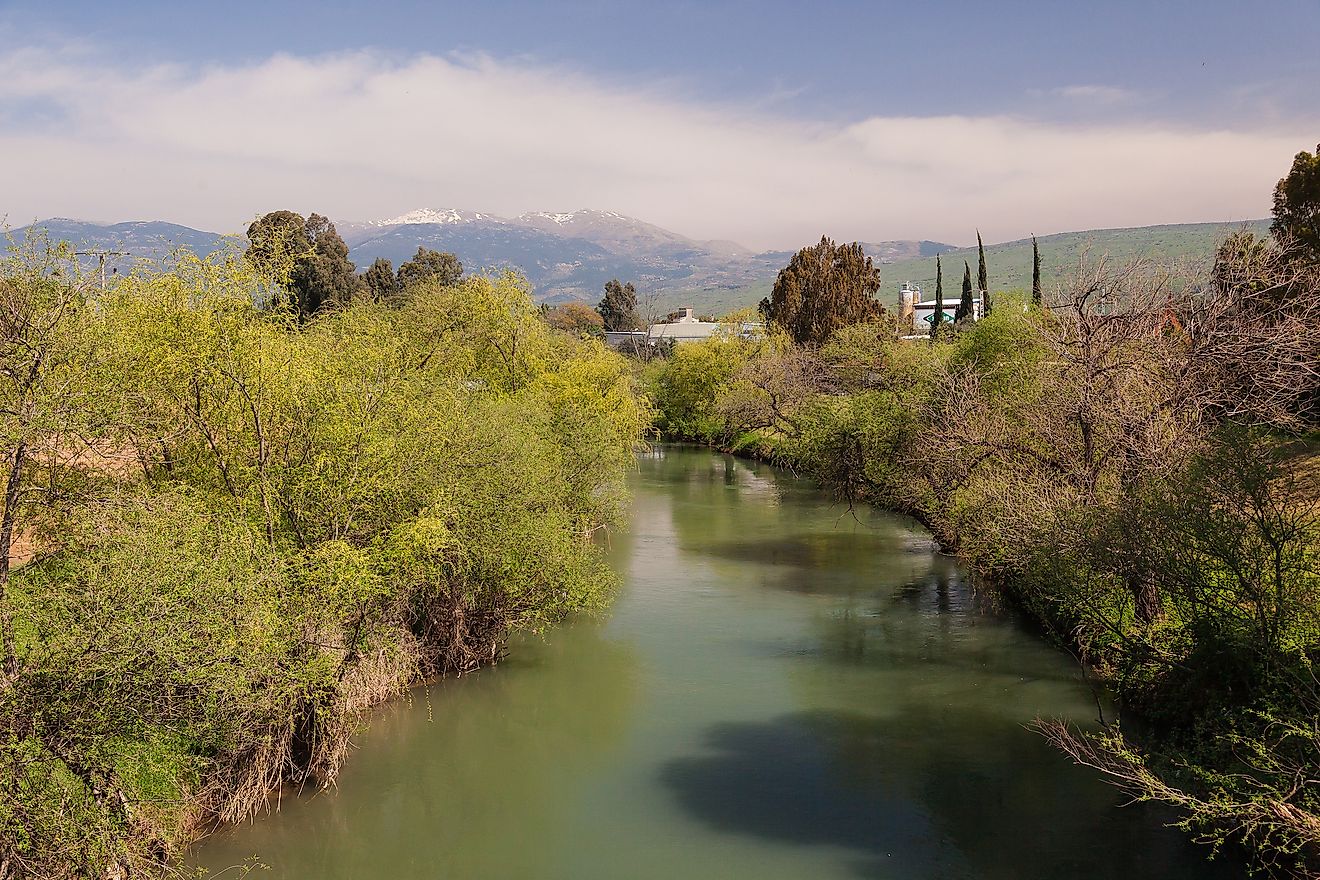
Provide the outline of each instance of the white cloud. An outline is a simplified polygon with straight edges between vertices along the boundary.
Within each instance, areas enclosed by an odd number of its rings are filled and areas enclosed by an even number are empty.
[[[77,49],[23,49],[0,55],[0,209],[13,226],[53,214],[104,219],[160,218],[223,231],[237,230],[258,213],[279,208],[321,212],[340,220],[386,217],[423,205],[476,209],[500,214],[593,207],[629,213],[695,237],[730,238],[755,246],[797,247],[824,233],[843,239],[929,238],[966,243],[978,225],[989,241],[1069,229],[1258,217],[1268,214],[1270,190],[1297,150],[1313,141],[1314,120],[1299,120],[1295,130],[1235,131],[1115,124],[1074,126],[1003,117],[874,117],[849,125],[802,122],[757,109],[695,103],[654,91],[609,86],[569,70],[475,57],[417,56],[398,60],[367,52],[307,58],[279,56],[248,65],[124,69]]]
[[[1117,87],[1101,85],[1071,85],[1050,90],[1052,95],[1075,101],[1105,104],[1118,104],[1132,100],[1137,96],[1133,92]]]

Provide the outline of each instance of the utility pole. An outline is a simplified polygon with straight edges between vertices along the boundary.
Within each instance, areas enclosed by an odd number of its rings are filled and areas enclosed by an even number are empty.
[[[94,256],[98,257],[100,288],[103,292],[106,287],[106,275],[105,270],[106,258],[110,256],[130,256],[129,252],[120,252],[104,250],[97,250],[93,251],[75,251],[74,256]]]

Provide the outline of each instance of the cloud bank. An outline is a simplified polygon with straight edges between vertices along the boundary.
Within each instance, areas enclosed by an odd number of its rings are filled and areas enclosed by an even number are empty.
[[[108,220],[161,218],[218,231],[236,231],[257,214],[280,208],[326,213],[337,221],[386,217],[420,206],[476,209],[501,214],[590,207],[632,214],[694,237],[734,239],[756,247],[796,248],[823,234],[845,239],[929,238],[964,244],[979,226],[989,242],[1070,229],[1255,218],[1268,215],[1270,191],[1297,151],[1314,144],[1315,119],[1270,131],[1198,130],[1137,124],[1076,125],[1007,117],[869,117],[847,125],[806,121],[591,79],[569,69],[476,56],[413,56],[401,59],[368,52],[311,57],[276,56],[259,62],[224,66],[129,66],[76,47],[23,49],[0,54],[0,213],[14,226],[53,215]]]

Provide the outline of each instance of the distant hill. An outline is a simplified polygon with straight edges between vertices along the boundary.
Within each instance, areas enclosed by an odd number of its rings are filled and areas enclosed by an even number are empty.
[[[1219,243],[1229,234],[1244,228],[1261,235],[1267,234],[1270,220],[1256,220],[1243,223],[1213,223],[1166,225],[1060,233],[1037,237],[1042,257],[1042,286],[1048,291],[1074,276],[1084,253],[1089,262],[1107,255],[1111,261],[1120,263],[1141,257],[1163,265],[1184,264],[1207,271]],[[897,303],[902,282],[917,283],[928,296],[933,294],[935,282],[935,248],[941,248],[945,275],[946,295],[956,296],[961,284],[962,263],[965,259],[976,272],[977,248],[956,248],[930,243],[932,247],[920,256],[907,255],[881,265],[883,285],[880,297],[885,304]],[[663,293],[660,306],[667,310],[688,305],[704,313],[722,314],[755,305],[769,293],[774,280],[773,276],[738,288],[701,288]],[[1027,239],[985,246],[989,280],[992,291],[1031,290],[1031,239]],[[880,246],[870,244],[863,246],[874,258]]]
[[[232,239],[223,235],[163,221],[137,221],[103,224],[65,218],[51,218],[11,231],[15,240],[20,241],[33,229],[45,229],[52,241],[69,241],[77,250],[119,252],[124,255],[107,258],[107,268],[123,271],[136,264],[158,262],[182,247],[203,257],[227,246]],[[8,251],[8,244],[0,238],[0,253]],[[86,257],[82,260],[90,266],[96,263],[96,257]]]
[[[639,290],[650,292],[706,286],[737,287],[752,283],[778,270],[781,254],[759,254],[732,242],[700,241],[615,212],[584,210],[568,212],[532,212],[512,218],[461,210],[421,209],[387,220],[338,225],[351,249],[351,258],[361,267],[382,256],[397,265],[414,255],[419,246],[455,253],[469,270],[479,271],[513,267],[522,270],[532,282],[537,299],[554,302],[575,299],[598,301],[605,283],[613,278],[633,282]]]
[[[557,302],[570,299],[599,300],[604,283],[613,278],[633,282],[640,291],[674,306],[686,305],[690,293],[734,291],[768,285],[793,254],[777,251],[757,253],[734,242],[696,240],[632,217],[609,211],[531,212],[512,218],[452,209],[419,209],[392,219],[337,225],[351,249],[351,257],[361,267],[382,256],[396,264],[411,257],[419,246],[456,253],[468,269],[481,270],[512,266],[522,269],[532,282],[538,299]],[[931,241],[890,241],[865,245],[869,254],[883,262],[949,251],[953,246]],[[718,295],[701,297],[703,305],[723,302]]]
[[[470,272],[515,267],[527,274],[538,300],[555,302],[577,298],[595,303],[610,278],[633,282],[655,312],[664,313],[684,306],[717,315],[754,305],[769,292],[776,273],[792,259],[789,251],[754,252],[733,242],[697,240],[615,212],[584,210],[562,213],[536,212],[510,218],[477,212],[442,209],[421,209],[386,220],[335,223],[360,271],[378,257],[389,258],[396,267],[414,255],[419,246],[456,253]],[[1206,267],[1219,240],[1243,225],[1261,234],[1267,230],[1268,220],[1242,224],[1212,223],[1085,231],[1042,236],[1043,282],[1050,288],[1074,272],[1083,251],[1094,259],[1105,253],[1120,261],[1140,256],[1168,263],[1179,259]],[[136,261],[158,261],[181,246],[204,255],[241,240],[158,220],[107,224],[56,218],[33,224],[47,229],[53,239],[70,241],[80,249],[124,251],[131,255],[107,263],[122,270]],[[910,281],[933,293],[936,253],[944,255],[950,291],[959,284],[962,259],[975,266],[976,250],[932,241],[903,240],[862,243],[867,253],[881,264],[884,302],[897,301],[900,283]],[[986,246],[990,279],[993,290],[1030,289],[1030,239]]]

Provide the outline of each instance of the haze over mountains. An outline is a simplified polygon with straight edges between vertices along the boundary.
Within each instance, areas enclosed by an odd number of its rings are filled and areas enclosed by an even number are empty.
[[[633,282],[643,294],[654,294],[665,306],[690,305],[706,311],[724,311],[756,303],[793,254],[787,251],[754,252],[734,242],[696,240],[635,218],[608,211],[534,212],[508,218],[480,212],[445,209],[418,209],[389,219],[335,223],[360,271],[380,256],[391,260],[396,268],[423,247],[457,254],[469,272],[515,267],[526,273],[538,301],[599,300],[605,282],[613,278]],[[244,237],[203,231],[161,220],[104,224],[55,217],[32,225],[47,230],[53,240],[68,240],[80,250],[124,252],[130,256],[114,257],[107,264],[123,269],[139,260],[159,260],[181,246],[204,256],[224,247],[243,248]],[[1202,259],[1221,236],[1238,227],[1234,224],[1192,224],[1059,234],[1041,237],[1050,277],[1087,242],[1094,243],[1093,256],[1118,247],[1126,257],[1149,250],[1160,256]],[[892,267],[885,271],[885,302],[896,298],[897,283],[904,280],[929,281],[935,254],[949,254],[954,262],[970,252],[935,241],[900,240],[862,243],[869,256]],[[994,286],[1021,286],[1023,241],[987,246]],[[20,241],[29,227],[14,231]]]
[[[531,282],[538,300],[598,299],[605,283],[612,278],[633,281],[639,290],[665,294],[687,291],[739,289],[772,278],[791,256],[791,252],[755,252],[732,241],[700,241],[612,211],[531,212],[510,219],[482,212],[445,209],[418,209],[386,220],[336,222],[336,227],[350,248],[350,257],[361,270],[380,256],[391,260],[396,267],[422,247],[456,253],[469,271],[496,270],[507,267],[522,269]],[[123,268],[138,260],[160,260],[180,246],[205,255],[227,246],[241,247],[244,239],[159,221],[104,224],[55,217],[32,225],[47,229],[54,240],[68,240],[82,250],[123,251],[132,256],[113,259],[110,264]],[[929,241],[891,241],[866,244],[867,253],[882,261],[917,257],[947,250],[953,246]],[[14,230],[20,238],[28,229]]]

